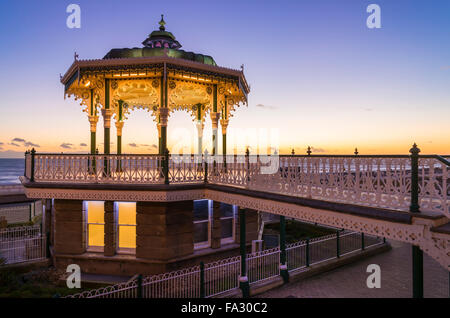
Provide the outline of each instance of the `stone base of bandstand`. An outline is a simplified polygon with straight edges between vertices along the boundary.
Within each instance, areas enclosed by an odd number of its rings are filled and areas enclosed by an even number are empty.
[[[136,247],[135,254],[119,253],[116,248],[115,236],[112,232],[114,219],[112,215],[112,205],[110,201],[105,201],[105,245],[102,251],[93,251],[86,248],[86,234],[85,217],[81,200],[55,200],[53,209],[54,217],[55,244],[52,248],[52,257],[55,267],[65,270],[70,263],[79,265],[83,273],[103,275],[130,276],[137,274],[148,275],[159,274],[197,265],[202,261],[206,263],[239,255],[239,245],[236,241],[226,244],[220,244],[220,239],[216,233],[212,235],[213,243],[210,248],[194,249],[193,238],[194,234],[193,217],[193,201],[165,202],[136,202]],[[248,209],[246,218],[247,230],[247,247],[250,252],[251,241],[257,237],[257,211]],[[239,239],[239,220],[236,220],[236,234],[235,238]]]

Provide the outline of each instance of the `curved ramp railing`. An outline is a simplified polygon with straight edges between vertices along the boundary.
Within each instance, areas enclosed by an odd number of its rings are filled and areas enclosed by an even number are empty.
[[[416,195],[421,210],[439,212],[450,218],[450,165],[449,158],[433,155],[425,155],[415,156],[417,165],[412,165],[413,156],[403,155],[302,155],[280,156],[229,155],[225,156],[189,155],[151,155],[59,154],[39,154],[27,152],[25,175],[32,182],[129,184],[168,184],[207,183],[224,185],[286,195],[359,205],[408,211],[413,203],[410,199]]]

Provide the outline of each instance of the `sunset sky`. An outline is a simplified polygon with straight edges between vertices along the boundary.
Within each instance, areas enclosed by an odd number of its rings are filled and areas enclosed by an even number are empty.
[[[357,146],[361,154],[406,154],[414,141],[426,153],[450,154],[450,1],[446,0],[411,0],[352,0],[256,1],[245,0],[229,1],[69,0],[12,1],[5,0],[0,2],[0,27],[2,31],[0,57],[1,76],[0,157],[22,157],[25,150],[34,146],[38,152],[87,152],[89,148],[89,123],[78,102],[65,98],[58,74],[64,74],[73,61],[75,50],[81,59],[100,59],[112,48],[139,47],[148,34],[157,28],[161,13],[165,14],[166,29],[174,34],[185,50],[213,56],[218,65],[238,69],[244,64],[246,77],[251,87],[248,107],[241,107],[230,121],[229,153],[235,148],[234,141],[238,141],[238,147],[257,146],[241,137],[243,132],[267,131],[278,135],[281,153],[288,153],[294,146],[296,153],[304,153],[307,146],[312,146],[315,153],[352,153]],[[123,153],[154,153],[157,142],[156,126],[148,112],[137,110],[131,114],[123,129]],[[183,136],[192,141],[196,138],[194,126],[188,114],[179,112],[169,118],[168,137],[169,149]],[[66,25],[66,8],[71,2],[81,6],[81,29],[69,29]],[[382,29],[368,29],[366,8],[371,2],[381,6]],[[101,152],[103,148],[102,120],[99,119],[97,138]],[[206,123],[205,144],[211,139],[211,120]],[[111,140],[115,142],[115,129],[111,128]]]

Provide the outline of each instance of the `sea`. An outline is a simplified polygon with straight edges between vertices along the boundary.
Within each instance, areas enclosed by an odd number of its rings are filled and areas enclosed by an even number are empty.
[[[20,184],[19,177],[24,175],[24,163],[25,165],[24,159],[6,158],[0,158],[0,185],[7,184]]]

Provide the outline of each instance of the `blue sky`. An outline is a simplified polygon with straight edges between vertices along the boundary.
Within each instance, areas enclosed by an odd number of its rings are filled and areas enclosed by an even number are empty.
[[[425,153],[450,153],[450,1],[397,0],[383,1],[346,0],[270,1],[120,1],[116,0],[64,1],[5,1],[0,2],[0,26],[2,33],[0,56],[0,93],[2,97],[0,123],[0,157],[20,156],[27,147],[26,141],[38,145],[38,151],[87,151],[86,147],[79,144],[89,144],[89,126],[86,116],[76,102],[64,99],[59,77],[72,64],[75,50],[82,59],[102,58],[111,48],[138,47],[151,31],[157,28],[161,12],[165,14],[166,28],[174,34],[186,50],[211,55],[219,65],[238,69],[244,63],[246,77],[251,86],[248,106],[238,110],[228,129],[259,128],[275,128],[279,130],[281,152],[287,152],[293,146],[299,154],[309,145],[324,153],[351,153],[356,145],[362,153],[406,153],[415,140]],[[156,127],[146,112],[138,111],[126,122],[123,132],[125,152],[150,152],[144,147],[132,147],[128,144],[155,144],[157,139]],[[194,131],[187,113],[178,113],[169,119],[169,146],[177,136],[175,129],[183,128]],[[82,11],[81,29],[67,29],[66,24],[66,7],[71,3],[79,4]],[[382,29],[366,28],[367,6],[376,2],[381,8]],[[103,139],[100,128],[97,140]]]

